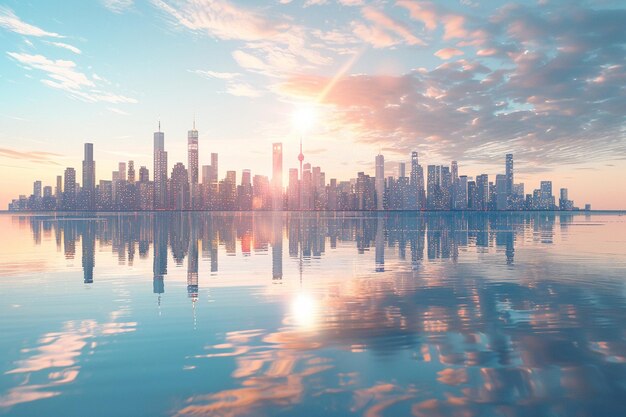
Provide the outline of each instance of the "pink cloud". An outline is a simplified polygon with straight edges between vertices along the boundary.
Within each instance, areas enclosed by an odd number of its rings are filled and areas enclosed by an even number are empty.
[[[396,5],[406,8],[409,12],[412,19],[423,22],[427,30],[433,31],[437,27],[439,18],[434,5],[429,2],[417,2],[409,0],[399,0]]]
[[[424,45],[423,41],[415,36],[406,25],[394,19],[385,13],[370,6],[367,6],[362,9],[362,15],[368,20],[373,23],[378,27],[401,37],[408,45]]]
[[[444,16],[443,24],[444,26],[444,34],[443,39],[446,40],[456,38],[463,38],[468,36],[468,32],[465,28],[465,24],[466,20],[464,16],[456,15],[449,14]]]
[[[434,55],[441,59],[446,60],[456,56],[465,54],[460,50],[455,48],[454,48],[449,47],[438,50]]]

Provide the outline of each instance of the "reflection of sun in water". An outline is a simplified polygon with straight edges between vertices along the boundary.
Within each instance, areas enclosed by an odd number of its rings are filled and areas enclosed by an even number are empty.
[[[315,299],[310,294],[304,293],[299,293],[292,301],[291,307],[292,323],[297,326],[309,328],[313,327],[315,324],[317,313],[317,307]]]
[[[292,115],[292,122],[295,129],[302,133],[307,131],[312,128],[317,118],[317,113],[315,108],[311,105],[303,105],[296,109]]]

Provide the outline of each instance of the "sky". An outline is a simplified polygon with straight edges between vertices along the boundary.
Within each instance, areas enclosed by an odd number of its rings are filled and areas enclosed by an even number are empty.
[[[20,194],[31,194],[34,179],[51,186],[67,166],[75,167],[80,181],[84,142],[94,143],[97,179],[109,179],[120,161],[134,160],[136,167],[147,165],[152,176],[152,136],[161,121],[170,168],[178,161],[187,164],[186,137],[194,122],[199,132],[200,165],[210,165],[210,152],[220,153],[220,178],[229,170],[251,169],[253,174],[271,175],[271,143],[284,142],[284,184],[288,168],[297,167],[298,142],[302,136],[305,161],[326,171],[326,178],[350,179],[360,170],[374,175],[374,156],[380,152],[385,156],[387,175],[397,175],[398,162],[409,162],[411,150],[418,150],[422,166],[458,160],[460,175],[504,174],[504,154],[515,154],[516,182],[524,182],[528,194],[544,179],[552,179],[554,191],[565,186],[578,207],[590,202],[595,209],[626,209],[626,4],[622,1],[543,0],[514,2],[469,0],[429,1],[389,0],[273,0],[260,2],[237,0],[66,0],[62,2],[5,0],[0,3],[0,209]],[[293,124],[293,113],[312,108],[316,118],[305,131]]]

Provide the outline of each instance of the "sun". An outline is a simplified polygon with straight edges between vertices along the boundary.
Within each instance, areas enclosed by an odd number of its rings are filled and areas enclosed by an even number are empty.
[[[317,113],[315,107],[308,105],[303,105],[297,108],[296,108],[292,115],[292,122],[295,129],[302,133],[310,130],[313,126],[317,118]]]

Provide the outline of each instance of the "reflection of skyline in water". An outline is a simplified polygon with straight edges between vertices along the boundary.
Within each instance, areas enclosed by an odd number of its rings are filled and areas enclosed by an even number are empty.
[[[354,242],[358,255],[374,249],[375,253],[375,271],[385,272],[385,248],[396,248],[398,259],[404,261],[408,258],[414,268],[426,259],[458,259],[459,249],[474,248],[479,251],[492,247],[505,249],[506,262],[513,265],[516,241],[531,233],[533,240],[546,244],[552,243],[556,223],[564,231],[575,215],[543,213],[521,214],[485,213],[455,214],[428,214],[417,217],[411,215],[331,216],[292,214],[259,214],[221,215],[197,213],[162,213],[150,215],[101,216],[90,220],[70,217],[16,216],[19,220],[29,222],[35,244],[41,244],[41,232],[55,235],[58,249],[62,249],[67,259],[76,256],[76,244],[80,241],[85,283],[92,283],[94,278],[96,241],[100,247],[110,246],[113,253],[117,255],[119,265],[132,265],[137,251],[142,259],[148,258],[151,246],[153,254],[154,293],[163,293],[169,255],[178,267],[187,262],[190,298],[196,296],[198,281],[198,262],[199,258],[210,260],[210,273],[218,273],[218,247],[223,246],[227,255],[236,255],[238,246],[242,256],[271,251],[273,279],[283,279],[283,240],[288,239],[288,257],[310,259],[323,257],[328,249],[336,249],[338,242]]]
[[[428,215],[418,218],[402,215],[331,217],[300,215],[172,215],[102,217],[95,221],[28,218],[36,242],[41,242],[41,230],[48,228],[65,256],[73,257],[81,247],[84,281],[92,288],[99,284],[93,249],[110,247],[120,265],[132,265],[137,251],[143,260],[153,255],[153,290],[158,296],[166,291],[168,268],[186,265],[186,295],[197,304],[204,277],[229,266],[230,258],[218,263],[218,256],[237,256],[239,261],[255,254],[271,254],[271,270],[256,270],[262,282],[300,281],[294,274],[305,272],[305,280],[292,287],[272,284],[254,292],[262,295],[258,311],[244,304],[238,306],[244,315],[249,311],[261,312],[275,304],[288,305],[270,321],[249,318],[242,324],[218,334],[200,350],[185,351],[184,366],[192,372],[217,372],[223,383],[205,389],[202,385],[184,394],[172,414],[234,416],[277,415],[279,409],[289,415],[444,416],[570,416],[623,415],[626,409],[621,399],[626,392],[626,303],[622,267],[606,264],[572,263],[570,259],[545,255],[555,244],[557,233],[568,235],[581,231],[573,215],[517,214]],[[365,274],[318,278],[315,268],[350,262],[353,257],[368,263]],[[201,259],[207,260],[206,271],[198,267]],[[218,363],[230,369],[219,374]],[[197,325],[208,326],[208,316]]]

